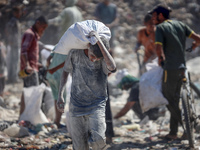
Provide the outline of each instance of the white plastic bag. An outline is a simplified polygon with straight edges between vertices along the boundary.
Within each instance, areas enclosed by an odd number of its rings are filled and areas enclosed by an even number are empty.
[[[22,137],[29,136],[29,133],[27,128],[20,126],[17,124],[13,124],[13,125],[9,127],[3,131],[4,133],[11,137],[16,137],[17,139],[17,137],[21,138]]]
[[[158,57],[157,57],[150,62],[145,65],[147,71],[148,71],[154,68],[159,66],[158,63]]]
[[[33,86],[28,88],[24,88],[23,90],[24,94],[25,110],[24,111],[21,115],[19,119],[19,123],[21,120],[30,121],[33,125],[47,123],[49,122],[47,118],[43,112],[42,113],[41,106],[42,100],[44,91],[46,86],[42,83],[41,85],[37,86]]]
[[[44,92],[43,101],[43,105],[42,109],[44,113],[48,119],[51,119],[51,121],[54,121],[55,117],[55,101],[53,97],[51,88],[50,87],[46,87]]]
[[[100,37],[104,37],[108,40],[110,40],[111,36],[111,34],[110,29],[101,22],[94,20],[85,20],[87,21],[78,22],[70,26],[68,29],[61,38],[58,44],[56,45],[55,52],[58,53],[62,54],[67,55],[71,49],[85,49],[87,48],[87,44],[90,43],[93,45],[96,44],[97,41],[95,37],[89,38],[88,36],[91,31],[97,31]]]
[[[47,59],[51,53],[51,52],[55,46],[53,45],[45,45],[45,48],[41,50],[41,57],[42,65],[45,66],[46,66],[46,63]],[[47,47],[48,49],[49,50],[46,49]],[[50,52],[50,50],[51,50],[51,51]]]
[[[168,103],[167,99],[163,96],[161,89],[162,81],[163,69],[157,65],[150,70],[143,74],[140,79],[139,86],[139,96],[141,108],[143,113],[149,110],[150,109],[160,106],[165,105],[169,104]]]

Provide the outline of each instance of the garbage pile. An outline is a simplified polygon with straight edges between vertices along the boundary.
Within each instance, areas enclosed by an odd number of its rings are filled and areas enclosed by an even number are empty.
[[[19,122],[19,104],[22,91],[22,81],[13,85],[6,85],[4,98],[0,98],[0,149],[43,149],[48,150],[63,149],[72,150],[72,141],[66,127],[58,129],[56,125],[52,123],[53,117],[51,112],[50,114],[43,112],[47,118],[47,121],[40,123],[34,123],[22,118]],[[146,117],[140,121],[131,110],[125,116],[117,120],[113,118],[115,136],[112,144],[108,145],[108,150],[120,150],[125,149],[129,150],[164,149],[188,149],[188,141],[179,139],[172,141],[167,141],[163,138],[169,131],[169,114],[167,111],[166,114],[155,121],[150,120]],[[154,1],[150,1],[142,0],[138,1],[128,0],[113,1],[117,4],[119,13],[120,21],[116,33],[114,54],[118,69],[127,68],[132,75],[137,76],[138,74],[138,65],[136,61],[136,57],[132,50],[136,41],[136,36],[137,30],[143,23],[143,18],[146,12],[149,10],[159,2],[164,2],[164,0]],[[54,18],[64,7],[60,1],[54,0],[26,0],[26,9],[27,13],[22,20],[24,29],[30,26],[35,17],[40,14],[46,14],[46,18]],[[172,18],[176,18],[190,25],[197,33],[200,31],[199,26],[200,4],[198,0],[190,2],[187,0],[168,0],[167,3],[175,10],[172,14]],[[128,95],[128,91],[120,91],[117,89],[113,89],[110,96],[111,100],[111,107],[113,116],[119,111],[126,102]],[[200,89],[199,63],[198,52],[191,54],[192,56],[187,64],[188,68],[191,73],[192,80]],[[91,19],[95,6],[98,1],[87,0],[81,0],[78,4],[82,12],[85,19]],[[57,40],[53,39],[53,35],[55,35],[57,31],[57,27],[50,26],[45,32],[45,33],[41,40],[46,44],[56,44]],[[198,126],[195,133],[196,141],[196,149],[199,149],[200,145],[199,141],[200,135],[200,127]],[[61,123],[66,124],[66,114],[63,114]],[[178,138],[182,136],[183,131],[180,126],[178,134]],[[200,104],[198,99],[196,107],[200,113]],[[7,10],[11,7],[1,7],[1,9]],[[115,76],[111,75],[109,78],[110,81]],[[2,20],[3,14],[0,18]],[[191,58],[197,57],[194,59]]]

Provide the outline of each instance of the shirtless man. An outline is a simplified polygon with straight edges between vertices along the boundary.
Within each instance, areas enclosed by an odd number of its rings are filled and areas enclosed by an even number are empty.
[[[151,61],[156,57],[155,48],[155,28],[151,19],[151,15],[149,14],[147,14],[144,19],[144,23],[145,27],[141,28],[138,32],[137,37],[137,43],[135,48],[135,52],[137,52],[140,48],[141,45],[143,45],[145,49],[143,61],[142,65],[140,69],[140,76],[143,72],[144,74],[144,71],[142,71],[146,63]]]

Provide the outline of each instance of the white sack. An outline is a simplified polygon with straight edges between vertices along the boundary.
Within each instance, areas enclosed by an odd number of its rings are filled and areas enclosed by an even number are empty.
[[[95,45],[97,41],[95,37],[93,37],[89,38],[88,36],[91,31],[97,31],[100,37],[104,37],[108,40],[110,40],[111,36],[111,34],[110,29],[101,22],[93,20],[85,20],[87,21],[78,22],[70,26],[68,29],[61,38],[57,45],[56,44],[55,52],[58,53],[62,54],[67,55],[71,49],[85,49],[87,48],[87,44],[90,43],[93,45]]]
[[[46,86],[42,83],[41,85],[37,86],[33,86],[28,88],[24,88],[23,90],[24,94],[25,108],[24,112],[21,115],[19,121],[20,122],[21,120],[30,121],[33,125],[47,123],[49,122],[44,113],[42,112],[41,107],[42,100],[44,91]]]
[[[52,51],[55,46],[53,45],[46,45],[45,44],[45,48],[43,49],[42,48],[41,53],[42,65],[45,66],[46,66],[46,63],[47,59],[51,53],[51,52]],[[45,49],[46,48],[48,48],[49,49],[49,50],[46,49]],[[52,50],[51,51],[48,51],[50,50]]]
[[[48,119],[51,119],[51,121],[54,121],[55,117],[55,101],[53,97],[51,88],[46,86],[45,89],[43,99],[43,104],[42,109],[44,113]]]
[[[158,57],[157,57],[150,62],[145,65],[147,71],[148,71],[154,68],[154,67],[158,67],[159,66],[158,63]]]
[[[143,113],[149,110],[150,109],[160,106],[169,104],[166,98],[165,99],[161,91],[162,80],[163,70],[161,67],[157,66],[156,66],[152,69],[143,74],[140,79],[139,86],[139,96],[141,108]]]

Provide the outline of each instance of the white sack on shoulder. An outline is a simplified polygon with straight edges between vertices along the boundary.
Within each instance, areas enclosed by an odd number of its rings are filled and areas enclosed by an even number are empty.
[[[143,74],[140,79],[139,86],[139,96],[141,108],[143,113],[149,110],[150,109],[164,105],[167,105],[168,103],[167,99],[164,97],[161,90],[163,70],[161,67],[157,66],[155,66],[155,67]]]
[[[87,48],[87,44],[90,43],[93,45],[96,44],[97,41],[95,37],[89,38],[88,36],[91,31],[97,31],[100,37],[104,37],[108,40],[110,40],[111,36],[111,33],[109,28],[101,22],[94,20],[85,20],[87,21],[78,22],[70,26],[68,29],[61,38],[57,45],[56,44],[55,52],[58,53],[62,54],[67,55],[71,49],[85,49]]]

